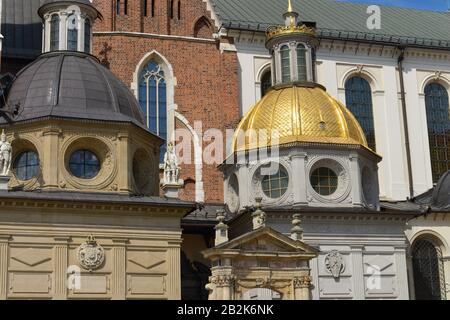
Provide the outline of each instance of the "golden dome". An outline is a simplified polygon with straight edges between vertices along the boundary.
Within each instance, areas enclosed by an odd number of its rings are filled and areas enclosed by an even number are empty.
[[[242,151],[275,145],[281,145],[295,142],[358,145],[368,148],[367,142],[362,129],[353,114],[342,104],[330,96],[321,85],[312,84],[307,86],[303,85],[290,84],[274,87],[258,102],[250,110],[241,121],[234,135],[232,145],[232,152]],[[266,142],[258,142],[258,134],[262,132],[262,137],[267,136]],[[271,141],[271,137],[274,132],[278,133],[278,141]]]

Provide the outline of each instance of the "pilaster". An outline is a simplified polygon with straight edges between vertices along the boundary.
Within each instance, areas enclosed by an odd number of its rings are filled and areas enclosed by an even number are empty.
[[[306,153],[298,153],[291,156],[291,163],[293,175],[297,179],[292,179],[293,190],[294,196],[294,204],[307,204],[307,199],[306,184],[309,179],[307,179],[305,169]]]
[[[167,291],[168,299],[173,300],[177,300],[181,299],[181,274],[180,263],[181,265],[180,257],[181,253],[179,244],[172,244],[172,247],[169,247],[167,252],[168,260],[168,277],[166,281],[167,283]]]
[[[67,290],[68,288],[67,283],[68,273],[67,275],[68,263],[68,243],[70,239],[69,237],[57,237],[54,239],[56,243],[53,249],[54,277],[53,286],[54,290],[53,299],[58,300],[67,300]]]
[[[353,283],[354,299],[359,300],[364,300],[365,296],[365,287],[363,259],[363,252],[364,246],[351,246],[351,256],[353,271]]]
[[[8,235],[0,235],[0,300],[4,300],[7,298],[8,286],[8,271],[9,251],[9,241],[11,237]]]
[[[113,239],[113,244],[114,246],[112,252],[113,259],[112,282],[112,299],[117,300],[124,300],[126,297],[126,245],[129,239]]]

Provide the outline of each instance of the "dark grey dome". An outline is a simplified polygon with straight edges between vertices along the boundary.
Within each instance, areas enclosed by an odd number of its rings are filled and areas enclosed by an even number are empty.
[[[111,72],[99,63],[96,58],[88,54],[77,52],[50,52],[42,55],[19,72],[10,89],[7,100],[8,105],[12,108],[20,103],[19,115],[13,119],[14,123],[49,117],[83,119],[123,122],[131,122],[146,129],[144,118],[137,100],[128,88]],[[5,123],[3,117],[0,122]]]
[[[450,209],[450,171],[447,171],[439,180],[433,192],[432,206],[438,208],[446,209]]]

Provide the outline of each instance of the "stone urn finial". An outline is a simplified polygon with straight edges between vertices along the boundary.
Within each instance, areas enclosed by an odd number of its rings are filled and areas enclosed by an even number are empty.
[[[215,227],[216,233],[215,240],[215,244],[216,246],[226,242],[228,242],[228,227],[224,222],[226,217],[225,214],[225,210],[221,209],[217,210],[216,219],[218,223]]]
[[[298,241],[302,241],[303,239],[303,230],[301,227],[301,225],[300,214],[293,214],[292,224],[293,226],[291,230],[291,238],[294,240]]]

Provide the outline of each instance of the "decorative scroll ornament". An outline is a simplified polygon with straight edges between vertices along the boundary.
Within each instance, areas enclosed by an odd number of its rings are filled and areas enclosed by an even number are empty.
[[[331,273],[334,278],[339,278],[341,273],[343,272],[345,267],[344,262],[344,260],[342,256],[338,251],[334,250],[332,251],[326,255],[325,260],[325,265],[327,270]]]
[[[105,255],[104,250],[100,245],[98,245],[93,235],[91,235],[87,238],[86,242],[80,245],[77,251],[77,257],[81,267],[85,269],[90,271],[95,270],[101,267],[105,259]]]

